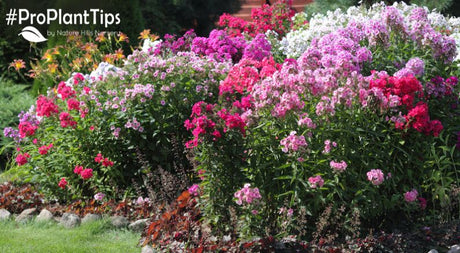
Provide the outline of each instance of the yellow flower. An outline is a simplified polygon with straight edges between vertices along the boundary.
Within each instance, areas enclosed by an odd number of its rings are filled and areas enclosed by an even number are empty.
[[[55,63],[52,63],[48,65],[48,69],[50,73],[51,72],[53,74],[55,73],[58,67],[59,66]]]
[[[97,49],[97,45],[93,43],[85,43],[82,48],[85,51],[89,52],[93,52]]]
[[[96,41],[100,42],[104,42],[106,40],[105,33],[106,32],[100,32],[97,36]]]
[[[153,41],[157,40],[159,37],[158,35],[153,34],[151,35],[150,36],[150,40]]]
[[[139,37],[137,38],[140,39],[148,39],[150,34],[150,29],[146,29],[141,32]]]
[[[50,49],[48,49],[43,56],[42,59],[45,59],[47,63],[48,62],[52,62],[53,60],[53,56],[50,52]]]
[[[113,64],[113,56],[109,54],[108,54],[103,57],[103,61],[109,63],[109,64]]]
[[[129,42],[129,40],[126,34],[125,34],[121,32],[118,33],[119,39],[118,37],[118,42],[123,42],[121,41]]]
[[[21,59],[15,59],[14,61],[10,63],[9,67],[12,67],[17,71],[26,67],[25,64],[25,62]]]
[[[125,58],[124,53],[123,55],[123,51],[120,47],[120,49],[116,50],[114,55],[117,60]]]

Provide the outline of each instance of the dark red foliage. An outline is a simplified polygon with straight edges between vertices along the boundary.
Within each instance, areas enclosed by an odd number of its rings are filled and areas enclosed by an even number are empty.
[[[16,186],[8,182],[6,182],[0,185],[0,207],[5,209],[12,213],[19,213],[26,209],[31,208],[39,208],[43,206],[43,197],[41,194],[37,193],[33,186],[29,184],[22,185],[20,186]]]

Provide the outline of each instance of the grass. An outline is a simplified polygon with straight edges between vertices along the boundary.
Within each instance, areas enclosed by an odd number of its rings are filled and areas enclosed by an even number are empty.
[[[13,253],[31,252],[38,253],[43,252],[50,253],[57,252],[61,253],[70,252],[74,253],[83,252],[136,252],[140,252],[140,247],[136,247],[141,234],[125,230],[113,230],[108,220],[104,220],[83,224],[77,228],[67,229],[55,223],[47,222],[30,222],[23,224],[10,221],[0,221],[0,252],[5,253]]]

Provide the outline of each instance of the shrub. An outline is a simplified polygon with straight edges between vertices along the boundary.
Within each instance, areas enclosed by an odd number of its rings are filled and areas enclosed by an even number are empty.
[[[460,154],[456,148],[458,127],[452,120],[459,115],[458,107],[459,99],[457,80],[458,68],[453,61],[456,55],[455,42],[438,23],[430,22],[428,17],[432,15],[422,8],[404,5],[386,6],[379,4],[368,10],[352,8],[345,15],[338,11],[318,20],[311,20],[304,32],[312,36],[301,37],[296,31],[286,35],[286,54],[300,56],[296,59],[288,59],[270,76],[257,80],[245,89],[240,89],[241,95],[230,97],[222,96],[218,103],[211,105],[199,102],[193,107],[202,108],[186,123],[196,136],[187,144],[194,149],[199,164],[197,171],[202,180],[200,186],[203,215],[224,232],[231,228],[225,227],[230,218],[229,206],[236,208],[241,219],[238,229],[242,235],[252,235],[298,233],[306,227],[296,227],[296,214],[303,208],[310,218],[307,227],[314,228],[314,219],[329,206],[335,212],[343,212],[344,223],[348,223],[357,207],[364,227],[380,223],[384,217],[387,224],[405,219],[412,221],[425,217],[427,208],[435,207],[437,217],[450,218],[451,212],[445,212],[443,206],[458,208],[448,196],[458,177],[456,171]],[[238,208],[233,197],[246,182],[259,189],[261,197],[256,209]],[[417,191],[418,195],[412,202],[404,201],[404,193]],[[235,119],[242,119],[240,124],[227,123],[229,113]],[[240,97],[249,97],[247,105],[241,107]],[[291,208],[290,217],[280,208]],[[299,40],[305,40],[305,47],[299,45]]]
[[[190,137],[183,129],[183,123],[188,116],[191,105],[200,100],[213,101],[218,93],[218,83],[228,71],[229,61],[219,62],[212,59],[201,57],[191,52],[179,52],[173,55],[160,56],[152,52],[136,51],[126,59],[124,68],[118,68],[104,62],[99,64],[97,69],[88,75],[76,74],[65,82],[61,82],[46,94],[38,97],[35,106],[25,113],[21,114],[19,128],[20,141],[16,155],[16,165],[29,168],[32,180],[39,183],[48,197],[54,196],[64,199],[93,196],[98,191],[104,192],[112,197],[120,198],[124,191],[132,188],[133,180],[140,184],[145,173],[161,169],[174,174],[190,168],[182,146],[178,145]]]

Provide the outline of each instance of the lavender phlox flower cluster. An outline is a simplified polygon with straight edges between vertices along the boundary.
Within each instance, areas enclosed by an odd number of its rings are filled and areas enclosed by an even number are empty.
[[[302,135],[298,136],[296,131],[291,131],[291,133],[285,138],[280,141],[280,145],[282,146],[282,151],[286,153],[291,152],[301,151],[306,149],[305,148],[309,145],[306,141],[304,136]]]
[[[390,35],[388,30],[386,26],[382,21],[378,20],[369,20],[366,24],[364,28],[365,28],[365,33],[368,39],[370,47],[371,46],[382,46],[386,48],[390,45],[389,43]]]
[[[140,132],[143,132],[144,130],[145,129],[141,126],[140,122],[138,122],[136,118],[133,118],[133,120],[128,120],[126,124],[125,123],[125,128],[130,129],[130,128],[136,130]]]
[[[423,60],[417,57],[411,59],[406,63],[405,68],[406,68],[412,71],[413,74],[418,77],[422,76],[424,72],[425,68],[425,64]]]
[[[133,88],[131,89],[125,89],[125,98],[128,99],[134,99],[137,97],[143,98],[144,97],[150,99],[152,99],[154,92],[155,94],[155,89],[153,85],[151,84],[144,84],[146,85],[140,84],[135,84]]]
[[[437,98],[441,98],[447,96],[452,95],[455,87],[458,83],[458,78],[454,76],[450,77],[446,79],[443,78],[438,76],[433,78],[428,82],[425,85],[425,90],[427,94],[431,97]]]
[[[20,136],[19,130],[15,129],[11,127],[5,127],[3,131],[4,136],[8,138],[13,138],[16,143],[20,143],[22,140],[22,138]]]
[[[386,25],[390,31],[394,31],[404,37],[408,36],[408,27],[400,10],[398,9],[394,6],[387,6],[382,12],[381,16],[383,21]]]

